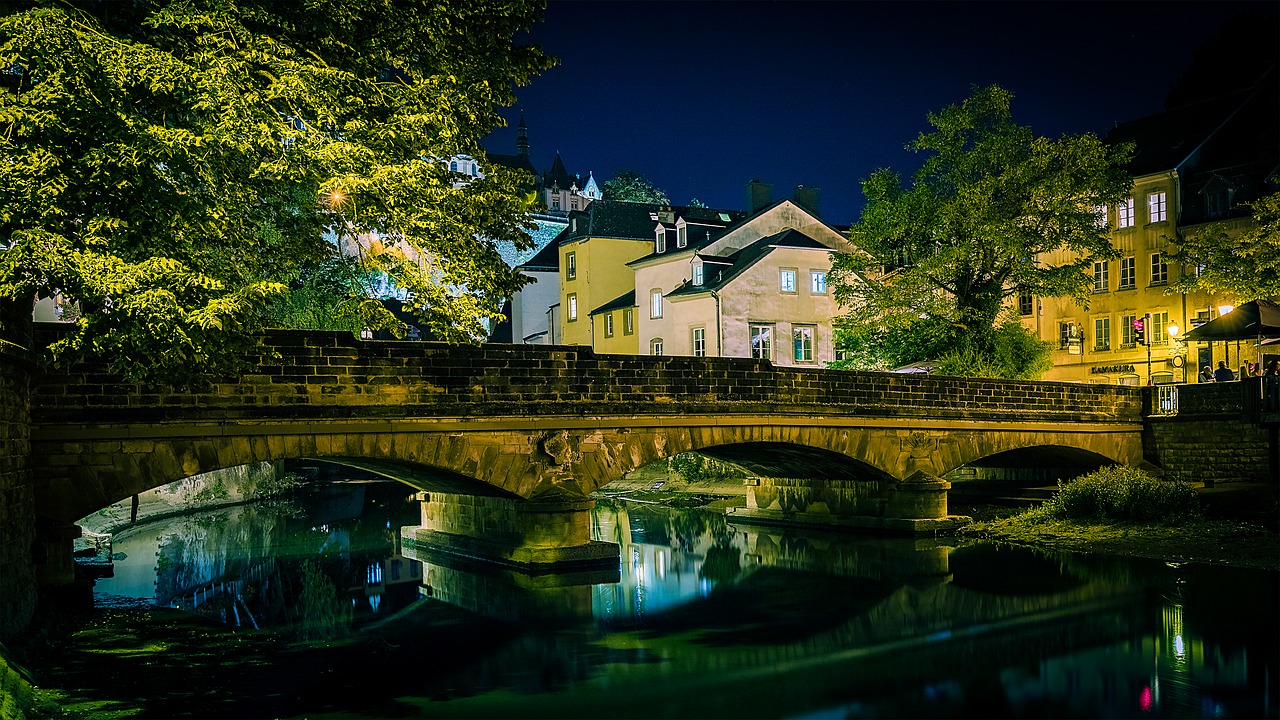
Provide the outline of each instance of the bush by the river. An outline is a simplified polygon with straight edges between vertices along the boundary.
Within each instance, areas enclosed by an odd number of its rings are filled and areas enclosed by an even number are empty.
[[[1043,516],[1056,519],[1109,520],[1172,524],[1201,518],[1199,499],[1191,485],[1185,481],[1157,478],[1137,468],[1116,465],[1104,468],[1064,483],[1060,481],[1058,492],[1037,510]]]

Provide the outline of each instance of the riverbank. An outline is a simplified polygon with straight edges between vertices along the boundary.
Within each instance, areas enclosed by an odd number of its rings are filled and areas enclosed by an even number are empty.
[[[989,541],[1071,552],[1114,555],[1155,559],[1171,563],[1202,563],[1280,571],[1280,509],[1280,494],[1274,484],[1238,484],[1196,488],[1206,519],[1171,526],[1129,522],[1033,521],[1020,515],[1027,507],[989,503],[953,504],[951,513],[973,517],[975,522],[958,530],[954,538],[963,543]],[[678,476],[670,478],[657,474],[643,477],[628,476],[628,483],[608,485],[603,494],[614,499],[679,507],[701,507],[710,511],[745,505],[745,491],[740,484],[727,483],[692,485],[681,482]]]

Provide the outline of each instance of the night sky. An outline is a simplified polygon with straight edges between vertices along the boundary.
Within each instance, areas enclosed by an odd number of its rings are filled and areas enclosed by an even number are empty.
[[[639,172],[667,192],[675,205],[696,198],[713,207],[745,208],[745,183],[754,178],[774,184],[774,198],[788,196],[797,184],[820,187],[823,219],[839,226],[857,221],[862,205],[860,181],[879,166],[910,174],[920,159],[903,147],[927,126],[926,113],[965,99],[972,84],[998,84],[1014,92],[1014,119],[1044,136],[1106,131],[1116,123],[1162,111],[1167,90],[1187,66],[1198,45],[1239,12],[1275,13],[1279,2],[745,2],[635,2],[550,0],[545,19],[528,37],[562,62],[518,91],[519,105],[506,111],[510,126],[494,133],[484,144],[490,152],[514,153],[519,111],[524,110],[535,167],[545,171],[558,150],[571,174],[593,171],[599,183],[623,169]]]

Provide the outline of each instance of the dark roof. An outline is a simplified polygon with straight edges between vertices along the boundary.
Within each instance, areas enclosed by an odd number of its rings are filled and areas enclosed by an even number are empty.
[[[651,259],[695,251],[708,245],[724,233],[724,226],[694,225],[687,225],[687,244],[685,248],[676,247],[677,233],[675,228],[669,228],[667,234],[667,250],[661,253],[653,252],[627,263],[628,266],[640,264]]]
[[[587,314],[593,315],[618,309],[636,307],[636,294],[634,289],[627,293],[591,311]]]
[[[1267,186],[1267,176],[1280,162],[1280,87],[1277,83],[1277,74],[1273,69],[1252,87],[1117,125],[1105,138],[1108,143],[1133,142],[1136,154],[1126,168],[1136,176],[1177,169],[1182,179],[1179,225],[1189,225],[1230,216],[1248,215],[1248,208],[1241,204],[1273,191]],[[1209,217],[1206,206],[1205,191],[1215,189],[1231,189],[1231,202],[1235,205],[1226,214]]]
[[[561,157],[559,153],[557,153],[550,168],[543,177],[543,187],[548,188],[557,187],[562,190],[567,190],[576,185],[580,189],[586,183],[577,177],[567,172]]]
[[[761,238],[736,252],[723,258],[714,258],[717,263],[722,259],[731,262],[729,266],[719,270],[712,276],[704,277],[704,283],[699,286],[692,285],[692,281],[687,281],[666,296],[671,297],[690,295],[717,290],[723,287],[766,255],[775,247],[803,248],[812,249],[828,250],[832,249],[798,230],[789,229],[779,233]]]
[[[569,235],[567,227],[530,259],[518,266],[519,269],[534,271],[540,270],[559,271],[559,243]]]
[[[493,329],[488,338],[488,342],[507,343],[511,343],[513,334],[512,315],[512,301],[506,300],[501,309],[502,319]]]
[[[536,178],[539,174],[527,155],[511,155],[505,154],[487,153],[487,159],[491,162],[510,168],[527,172]]]
[[[1106,134],[1105,141],[1110,144],[1132,142],[1135,146],[1134,156],[1125,168],[1136,175],[1221,163],[1223,155],[1256,156],[1260,149],[1257,144],[1269,134],[1273,148],[1278,124],[1265,118],[1267,105],[1274,109],[1277,92],[1275,86],[1276,73],[1272,72],[1254,87],[1118,124]]]
[[[655,237],[655,231],[658,221],[651,217],[660,210],[673,210],[675,214],[711,221],[723,213],[734,219],[743,215],[740,211],[723,210],[708,208],[694,208],[652,203],[635,203],[619,201],[595,200],[582,211],[576,211],[570,214],[571,239],[594,237],[622,238],[652,241]],[[575,217],[579,221],[576,232],[572,230]]]

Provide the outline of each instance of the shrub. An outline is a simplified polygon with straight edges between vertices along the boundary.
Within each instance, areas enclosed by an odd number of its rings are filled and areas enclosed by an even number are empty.
[[[731,466],[708,457],[692,452],[684,452],[676,455],[668,460],[668,469],[680,475],[685,482],[692,483],[727,480],[739,478],[743,475]]]
[[[1118,465],[1105,468],[1064,483],[1060,481],[1058,493],[1042,505],[1042,512],[1049,517],[1064,519],[1100,519],[1171,524],[1200,517],[1199,499],[1188,482],[1156,478],[1139,469]]]

